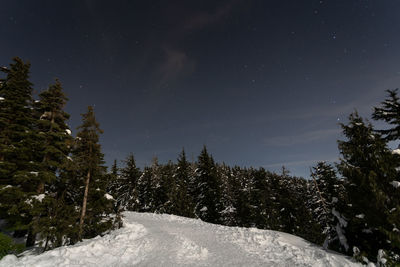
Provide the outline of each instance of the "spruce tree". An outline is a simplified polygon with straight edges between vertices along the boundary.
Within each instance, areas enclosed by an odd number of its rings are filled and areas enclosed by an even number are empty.
[[[89,106],[87,112],[82,115],[83,123],[78,128],[79,132],[77,133],[76,142],[72,153],[72,157],[76,170],[74,174],[77,183],[82,190],[80,198],[82,204],[80,210],[79,229],[77,237],[79,241],[83,238],[93,237],[106,231],[112,227],[114,222],[110,215],[113,213],[113,199],[106,192],[107,183],[106,168],[104,165],[104,156],[101,151],[101,147],[99,143],[99,134],[103,133],[95,117],[93,107]],[[79,198],[75,200],[79,201]]]
[[[388,98],[382,102],[380,107],[374,107],[374,111],[372,117],[376,120],[380,120],[384,121],[392,127],[388,129],[379,130],[385,140],[391,141],[400,139],[400,104],[398,94],[397,96],[398,89],[394,90],[387,90]]]
[[[36,154],[41,162],[38,171],[38,177],[40,180],[37,189],[37,195],[32,202],[32,207],[31,211],[34,217],[33,224],[35,233],[40,233],[46,239],[45,250],[49,240],[54,244],[59,244],[63,232],[60,228],[63,215],[59,215],[61,211],[67,209],[64,204],[62,188],[61,181],[59,175],[64,169],[67,163],[73,138],[71,136],[71,132],[66,122],[70,116],[64,110],[67,100],[60,83],[57,79],[55,83],[47,89],[39,94],[39,100],[35,102],[36,128],[39,133],[39,142],[40,148]],[[69,225],[72,222],[67,220]]]
[[[217,176],[215,164],[213,158],[209,155],[205,145],[198,158],[198,164],[196,172],[197,175],[196,180],[196,184],[195,213],[197,217],[207,222],[216,223],[220,222],[220,213],[221,209],[220,202],[220,182]]]
[[[386,256],[391,261],[395,261],[396,256],[398,261],[400,257],[399,251],[400,245],[400,233],[398,230],[400,223],[400,167],[400,150],[398,148],[392,151],[393,155],[396,159],[395,164],[397,174],[390,183],[390,185],[386,185],[386,191],[390,207],[390,211],[388,215],[388,219],[393,228],[385,231],[388,238],[394,248],[397,248],[397,252],[393,251],[388,251],[387,254],[392,254]],[[378,130],[383,136],[385,140],[397,142],[398,147],[400,147],[398,143],[400,140],[400,104],[398,94],[398,89],[394,90],[387,90],[389,97],[382,102],[380,107],[374,107],[373,119],[378,120],[382,120],[389,124],[389,129]]]
[[[345,230],[348,244],[353,250],[357,257],[365,256],[370,260],[375,261],[378,255],[378,251],[382,249],[394,253],[399,254],[399,247],[394,243],[390,242],[391,238],[390,234],[397,235],[398,241],[398,233],[393,230],[393,225],[389,215],[393,212],[393,204],[388,196],[388,191],[393,189],[390,184],[397,175],[396,166],[396,157],[391,153],[382,137],[374,131],[371,124],[366,124],[356,113],[349,115],[349,121],[348,125],[342,124],[343,132],[347,140],[345,141],[339,141],[339,149],[342,155],[341,161],[339,165],[339,169],[345,180],[346,191],[348,192],[348,197],[349,205],[341,211],[346,221],[347,226]]]
[[[119,206],[118,201],[118,190],[119,186],[118,181],[120,175],[120,171],[118,167],[117,160],[115,159],[111,167],[110,172],[108,175],[108,180],[107,191],[110,195],[114,197],[116,201],[115,204],[115,205]]]
[[[138,192],[137,201],[137,206],[135,210],[143,212],[151,212],[154,210],[154,206],[152,181],[152,168],[146,166],[143,171],[143,172],[138,181],[137,188],[137,194]]]
[[[193,200],[190,191],[191,172],[190,163],[187,161],[185,152],[183,149],[178,158],[177,165],[176,163],[174,174],[174,178],[176,185],[175,203],[175,207],[172,213],[178,215],[188,217],[194,217],[193,208]]]
[[[346,204],[346,197],[343,182],[337,177],[336,170],[331,165],[324,162],[318,162],[311,172],[310,191],[309,203],[308,203],[314,218],[322,228],[322,234],[324,237],[323,247],[332,249],[338,251],[345,252],[347,248],[340,242],[340,238],[343,238],[342,233],[342,226],[339,218],[335,215],[340,208],[340,206]]]
[[[234,226],[238,225],[237,203],[238,199],[238,191],[239,187],[234,176],[233,175],[230,167],[224,164],[216,166],[217,170],[217,174],[221,183],[221,213],[220,211],[221,217],[221,222],[223,225]]]
[[[124,162],[125,166],[120,170],[120,174],[116,180],[117,184],[115,195],[117,197],[117,201],[123,210],[133,210],[136,202],[137,196],[137,190],[136,186],[141,175],[141,170],[136,166],[136,162],[132,153],[127,156]]]
[[[5,78],[1,80],[0,89],[0,201],[0,217],[6,219],[10,226],[15,230],[15,234],[26,232],[29,227],[29,232],[26,245],[31,247],[34,243],[33,231],[30,225],[32,218],[31,212],[30,197],[37,194],[38,185],[41,183],[38,175],[39,165],[37,154],[37,150],[38,146],[37,141],[39,139],[35,127],[35,119],[33,113],[32,84],[29,80],[29,75],[30,63],[24,63],[20,58],[13,58],[14,61],[9,68],[2,68],[1,71],[6,74]]]

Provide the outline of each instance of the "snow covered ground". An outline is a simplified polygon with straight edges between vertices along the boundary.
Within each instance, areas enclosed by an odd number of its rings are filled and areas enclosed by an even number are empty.
[[[328,252],[298,237],[280,232],[248,228],[228,227],[205,223],[199,220],[191,219],[170,215],[164,215],[144,213],[125,212],[124,227],[114,231],[110,234],[81,242],[73,246],[63,247],[37,255],[26,256],[18,258],[12,255],[7,256],[0,261],[0,266],[41,266],[45,267],[62,266],[192,266],[331,266],[359,266],[348,258],[341,255]]]

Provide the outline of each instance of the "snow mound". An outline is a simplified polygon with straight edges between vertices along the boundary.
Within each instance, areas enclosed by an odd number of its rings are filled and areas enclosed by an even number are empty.
[[[58,248],[39,255],[29,255],[18,258],[12,255],[7,256],[0,261],[0,266],[97,266],[191,266],[331,266],[360,266],[350,259],[341,255],[327,251],[300,238],[289,234],[273,231],[250,228],[229,227],[211,224],[194,219],[190,219],[172,215],[165,215],[145,213],[124,212],[124,227],[114,231],[107,235],[84,241],[72,246]]]

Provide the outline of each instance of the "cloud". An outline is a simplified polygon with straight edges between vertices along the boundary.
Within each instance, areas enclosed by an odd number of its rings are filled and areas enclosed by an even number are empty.
[[[227,3],[226,4],[219,7],[213,12],[212,13],[208,12],[200,12],[192,16],[184,23],[184,27],[186,30],[201,29],[207,26],[215,23],[218,22],[225,17],[230,13],[233,7],[238,1],[231,1]]]
[[[180,50],[168,48],[164,48],[164,54],[165,56],[163,61],[159,67],[159,73],[160,77],[159,84],[160,86],[176,79],[189,74],[193,72],[195,68],[195,61],[189,58],[185,52]]]
[[[337,157],[333,157],[327,160],[324,160],[320,158],[319,159],[303,160],[292,161],[276,163],[269,164],[262,166],[265,168],[275,168],[285,166],[285,167],[298,166],[308,165],[309,166],[315,165],[318,162],[325,161],[330,162],[334,162],[338,160],[339,158]]]
[[[341,130],[338,126],[337,128],[329,129],[316,130],[307,132],[297,135],[278,136],[264,139],[264,144],[268,146],[275,146],[279,147],[286,146],[291,146],[301,144],[305,144],[322,140],[325,140],[329,138],[337,136],[340,134]]]
[[[232,10],[241,0],[229,0],[223,4],[217,3],[215,8],[209,12],[193,10],[184,5],[172,5],[172,10],[168,9],[164,15],[167,22],[172,19],[174,27],[168,28],[161,36],[162,39],[154,42],[158,44],[156,49],[162,48],[164,56],[156,68],[157,80],[157,86],[159,87],[190,74],[195,72],[196,60],[188,55],[182,47],[182,43],[186,38],[188,34],[219,22],[232,12]]]

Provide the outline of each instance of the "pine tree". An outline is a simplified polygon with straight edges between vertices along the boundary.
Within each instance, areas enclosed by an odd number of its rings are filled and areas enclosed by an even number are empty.
[[[340,205],[345,205],[346,203],[344,186],[342,181],[337,176],[335,169],[330,165],[325,162],[318,162],[311,172],[312,181],[310,181],[310,202],[308,204],[315,219],[322,228],[322,234],[325,238],[323,243],[323,247],[332,249],[338,251],[345,252],[346,248],[340,242],[340,238],[343,238],[342,233],[342,227],[339,220],[335,215]]]
[[[118,199],[118,191],[119,185],[118,180],[120,175],[120,171],[118,167],[117,160],[115,159],[112,166],[111,167],[108,179],[107,192],[116,199],[115,204],[117,206],[119,206]]]
[[[38,171],[38,177],[40,180],[37,189],[37,196],[33,196],[31,213],[33,214],[34,218],[33,224],[35,233],[41,233],[41,236],[46,237],[45,250],[49,241],[58,245],[61,241],[56,236],[61,237],[63,232],[60,228],[62,215],[59,214],[63,210],[68,209],[64,204],[62,188],[58,174],[62,172],[69,159],[68,159],[72,142],[71,132],[66,122],[70,116],[63,110],[67,102],[67,98],[63,92],[61,84],[57,79],[55,83],[47,89],[39,94],[40,99],[35,102],[36,124],[36,128],[39,133],[40,148],[37,154],[41,162]],[[72,222],[67,220],[69,225]]]
[[[10,64],[10,68],[2,68],[1,71],[6,74],[5,78],[1,80],[0,89],[0,201],[0,217],[5,218],[11,227],[15,229],[15,234],[23,233],[30,229],[27,240],[27,246],[32,246],[34,243],[33,231],[30,227],[32,216],[30,212],[31,208],[29,199],[31,195],[35,195],[41,179],[38,176],[39,162],[36,154],[38,146],[37,142],[38,138],[37,132],[34,128],[35,122],[32,109],[33,104],[32,93],[32,84],[29,80],[29,75],[30,63],[24,63],[20,58],[14,58],[14,63]]]
[[[140,177],[138,181],[137,190],[138,195],[137,198],[137,206],[135,210],[143,212],[151,212],[154,210],[154,206],[152,181],[152,168],[150,167],[145,167],[141,176]]]
[[[194,217],[193,208],[194,210],[193,204],[193,200],[190,191],[191,172],[190,163],[187,161],[185,152],[183,149],[178,158],[178,161],[175,168],[174,174],[174,178],[176,185],[176,192],[174,200],[175,204],[175,207],[172,213],[178,215],[192,218]]]
[[[396,234],[388,216],[393,212],[391,200],[388,196],[388,190],[393,190],[390,183],[393,181],[397,174],[396,168],[396,159],[387,147],[386,143],[380,135],[376,134],[371,124],[367,124],[359,117],[357,113],[352,113],[349,118],[349,125],[342,125],[343,132],[348,141],[339,141],[339,149],[342,155],[341,163],[339,165],[339,170],[345,179],[345,183],[349,204],[347,208],[341,211],[343,217],[347,220],[346,235],[348,243],[358,257],[364,256],[371,260],[375,260],[380,249],[393,252],[398,254],[400,248],[395,244],[391,244],[386,241],[391,239],[387,232]]]
[[[113,212],[113,205],[111,197],[106,194],[107,180],[106,171],[106,167],[103,166],[104,162],[104,156],[101,152],[101,147],[99,143],[99,134],[103,133],[95,117],[93,107],[89,106],[87,112],[82,114],[83,124],[78,127],[79,131],[76,138],[76,142],[72,153],[72,157],[76,170],[74,174],[76,180],[76,184],[80,185],[79,188],[84,188],[80,198],[82,205],[80,209],[79,230],[77,238],[80,240],[84,237],[93,237],[106,231],[113,226],[113,221],[110,216]]]
[[[399,140],[400,138],[400,105],[399,98],[397,95],[398,89],[394,90],[387,90],[389,95],[387,99],[383,102],[380,107],[374,107],[374,112],[372,116],[374,120],[382,120],[386,122],[393,127],[392,128],[377,131],[383,135],[384,139],[388,141]]]
[[[120,174],[117,179],[117,188],[115,194],[117,201],[121,207],[125,210],[133,210],[136,202],[137,196],[137,191],[136,187],[139,179],[141,175],[141,170],[136,166],[136,162],[132,153],[128,155],[124,162],[126,166],[120,170]]]
[[[205,145],[198,158],[198,164],[196,172],[197,175],[196,180],[196,187],[195,212],[197,217],[207,222],[216,223],[220,222],[220,213],[221,209],[220,204],[220,182],[217,176],[215,164],[213,158],[209,155],[207,150]]]
[[[235,165],[232,169],[232,175],[234,178],[234,183],[235,187],[234,189],[234,193],[236,200],[236,208],[235,206],[237,216],[236,221],[238,222],[238,226],[246,227],[250,227],[252,224],[252,218],[251,220],[252,214],[250,201],[251,189],[251,184],[249,184],[248,171],[247,169],[242,169]]]
[[[386,252],[388,260],[393,262],[397,260],[400,261],[400,256],[399,252],[400,244],[400,235],[398,230],[400,223],[400,167],[400,162],[399,149],[397,149],[391,152],[396,159],[395,166],[397,171],[397,175],[390,183],[389,188],[386,189],[387,196],[389,200],[390,211],[388,215],[388,219],[393,228],[392,230],[386,230],[385,232],[395,251],[388,251]],[[386,141],[400,141],[400,105],[399,98],[397,95],[398,89],[394,90],[387,90],[389,97],[383,102],[382,102],[380,107],[374,107],[373,119],[384,121],[390,125],[389,129],[378,130],[383,136]]]
[[[239,195],[238,191],[239,187],[235,178],[233,175],[230,167],[224,164],[216,166],[217,170],[217,174],[221,183],[221,213],[220,211],[221,217],[221,222],[223,225],[234,226],[238,225],[238,219],[237,208],[238,204],[237,202],[239,197],[237,196]]]

